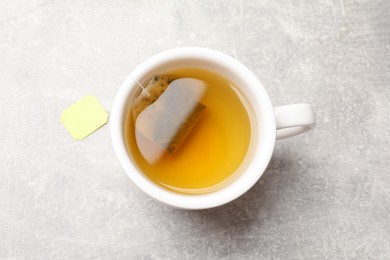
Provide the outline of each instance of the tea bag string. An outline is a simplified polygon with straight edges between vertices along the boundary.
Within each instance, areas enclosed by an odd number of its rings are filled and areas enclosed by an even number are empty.
[[[133,78],[131,78],[142,90],[141,94],[142,93],[143,93],[147,95],[149,97],[150,95],[144,86],[137,80]]]

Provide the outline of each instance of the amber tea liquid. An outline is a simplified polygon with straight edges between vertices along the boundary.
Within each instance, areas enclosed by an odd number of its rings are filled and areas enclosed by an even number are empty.
[[[206,107],[196,124],[179,148],[173,155],[167,154],[154,164],[149,164],[140,153],[136,143],[134,121],[129,110],[125,125],[125,131],[127,148],[138,168],[151,180],[161,186],[180,193],[195,194],[211,192],[235,177],[233,175],[243,161],[248,151],[251,138],[251,126],[248,106],[245,100],[237,91],[235,86],[221,75],[207,70],[195,68],[185,68],[163,73],[180,78],[193,78],[205,81],[207,89],[201,101]]]

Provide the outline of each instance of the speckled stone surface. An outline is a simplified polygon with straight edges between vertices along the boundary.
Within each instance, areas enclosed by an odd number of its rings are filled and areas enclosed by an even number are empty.
[[[144,1],[0,0],[0,258],[81,259],[378,259],[390,259],[390,0],[266,1],[218,1],[212,0],[188,1]],[[223,207],[201,211],[181,211],[158,203],[146,196],[125,176],[114,155],[107,125],[83,141],[73,141],[60,123],[60,112],[73,102],[86,94],[94,94],[109,112],[118,87],[132,69],[148,57],[163,50],[179,46],[202,46],[219,50],[236,58],[252,69],[267,89],[274,105],[302,102],[312,102],[317,114],[317,128],[308,134],[278,142],[269,167],[257,184],[244,196]]]

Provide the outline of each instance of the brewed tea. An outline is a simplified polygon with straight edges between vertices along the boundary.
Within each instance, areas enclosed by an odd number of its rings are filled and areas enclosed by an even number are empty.
[[[138,168],[152,181],[168,189],[178,192],[191,194],[211,192],[233,177],[235,172],[244,160],[248,150],[251,138],[250,109],[244,97],[238,92],[236,87],[224,77],[214,72],[197,68],[185,68],[167,72],[161,76],[169,75],[166,79],[167,84],[158,96],[162,96],[159,104],[156,98],[152,102],[143,100],[146,105],[141,109],[130,110],[127,117],[125,127],[126,140],[129,152]],[[183,123],[176,119],[178,113],[187,109],[187,113],[182,113],[181,118],[188,120],[195,116],[195,120],[190,123],[190,131],[184,131],[186,137],[181,139],[180,145],[172,146],[172,140],[177,140],[173,134],[160,133],[159,129],[183,129]],[[137,132],[148,133],[141,135],[161,147],[164,152],[158,151],[158,156],[147,158],[138,137]],[[143,126],[147,126],[146,130],[137,129],[136,124],[139,119],[143,119]],[[186,101],[186,107],[181,104],[184,96]],[[157,124],[155,120],[160,120]]]

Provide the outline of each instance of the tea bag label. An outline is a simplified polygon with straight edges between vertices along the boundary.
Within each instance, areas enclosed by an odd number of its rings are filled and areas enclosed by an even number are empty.
[[[144,158],[150,163],[154,163],[166,152],[173,154],[185,139],[196,123],[201,113],[206,108],[200,101],[204,94],[206,87],[204,82],[196,79],[188,78],[183,78],[172,81],[169,86],[158,98],[154,103],[146,107],[138,116],[135,124],[137,145]]]
[[[93,96],[85,96],[67,108],[63,111],[61,117],[61,121],[73,138],[79,140],[83,139],[102,126],[107,123],[108,119],[108,115],[107,113],[97,99]]]

